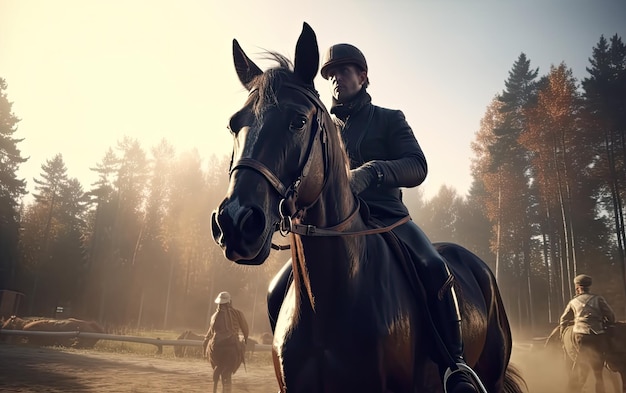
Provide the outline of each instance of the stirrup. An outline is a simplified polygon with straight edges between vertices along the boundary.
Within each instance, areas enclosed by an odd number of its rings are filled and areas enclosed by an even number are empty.
[[[449,366],[444,373],[443,385],[444,387],[444,393],[448,393],[447,388],[447,382],[450,376],[456,373],[463,372],[467,372],[470,376],[473,381],[477,386],[481,393],[488,393],[485,387],[480,379],[473,369],[468,366],[467,364],[463,363],[456,363],[457,369],[452,371]]]

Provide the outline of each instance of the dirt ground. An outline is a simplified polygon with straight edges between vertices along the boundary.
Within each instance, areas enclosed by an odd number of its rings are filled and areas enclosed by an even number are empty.
[[[212,392],[212,370],[207,360],[186,358],[180,359],[117,353],[101,352],[90,350],[62,350],[54,348],[36,348],[20,345],[0,344],[0,392],[53,392],[136,393],[183,392],[187,393]],[[239,369],[233,377],[233,392],[252,393],[278,392],[272,366],[267,362],[254,362]]]
[[[86,392],[117,393],[130,392],[134,393],[181,392],[191,393],[212,391],[212,377],[209,363],[200,359],[181,359],[102,352],[83,350],[60,350],[52,348],[35,348],[0,343],[0,392]],[[530,393],[566,393],[566,374],[558,359],[540,349],[517,346],[513,354],[513,363],[518,366],[526,380]],[[233,377],[233,393],[276,393],[277,389],[273,369],[268,361],[252,361],[245,370],[241,368]],[[615,392],[613,382],[620,382],[607,372],[607,393]],[[592,392],[593,376],[586,386],[585,392]]]
[[[560,351],[556,352],[550,351],[543,347],[543,341],[514,345],[511,362],[519,369],[527,384],[529,393],[571,393],[567,387],[568,379],[567,371],[564,364],[563,355]],[[621,379],[619,374],[611,372],[605,368],[603,374],[605,389],[605,393],[622,393],[621,384]],[[581,393],[595,393],[595,377],[591,374],[584,385]]]

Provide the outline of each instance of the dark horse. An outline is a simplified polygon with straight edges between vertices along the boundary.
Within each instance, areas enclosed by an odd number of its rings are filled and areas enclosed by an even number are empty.
[[[430,358],[436,337],[421,288],[412,286],[400,260],[402,256],[382,232],[389,229],[369,227],[361,214],[365,209],[349,188],[347,158],[332,119],[320,100],[313,83],[319,64],[318,45],[314,31],[305,23],[296,46],[294,66],[283,56],[272,53],[279,65],[264,72],[244,53],[237,41],[233,41],[234,62],[238,77],[250,93],[245,106],[231,117],[229,125],[234,141],[229,190],[212,218],[213,234],[227,258],[241,264],[262,264],[269,255],[274,231],[290,234],[294,280],[287,292],[276,324],[273,345],[273,360],[281,392],[404,392],[443,391],[435,363]],[[441,244],[437,248],[448,261],[457,279],[464,318],[465,353],[468,364],[474,368],[489,392],[521,392],[524,381],[509,364],[512,344],[510,328],[495,280],[486,264],[465,249],[452,244]]]
[[[213,393],[217,393],[219,381],[222,381],[223,393],[232,393],[232,376],[239,368],[244,361],[245,351],[245,343],[236,338],[218,344],[211,342],[206,343],[204,348],[206,356],[210,362],[213,369]]]
[[[607,332],[609,340],[605,361],[608,369],[619,374],[620,374],[622,382],[622,392],[626,393],[626,321],[620,321],[615,323],[607,329]]]
[[[612,372],[620,374],[622,381],[621,392],[626,393],[626,322],[618,322],[607,328],[606,339],[606,353],[580,353],[578,346],[574,338],[572,326],[566,326],[561,337],[558,325],[546,339],[545,347],[549,349],[557,349],[563,352],[563,357],[568,374],[571,391],[580,391],[586,382],[590,371],[594,374],[595,382],[595,393],[601,393],[605,392],[603,372],[605,366]],[[613,373],[612,381],[616,391],[620,391],[617,378]]]

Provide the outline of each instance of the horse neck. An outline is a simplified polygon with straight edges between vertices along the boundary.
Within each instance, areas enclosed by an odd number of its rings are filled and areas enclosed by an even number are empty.
[[[336,305],[339,299],[344,299],[351,287],[349,280],[359,268],[361,249],[364,245],[365,236],[323,236],[319,237],[303,236],[296,243],[293,260],[300,265],[296,266],[301,286],[300,295],[308,297],[308,301],[315,310],[316,315],[321,316],[325,314],[331,316],[337,309]],[[346,182],[346,186],[329,182],[317,203],[307,211],[306,224],[314,225],[320,228],[325,228],[346,222],[341,231],[355,231],[364,229],[365,225],[358,213],[348,221],[358,207],[358,203],[354,196],[349,189]]]

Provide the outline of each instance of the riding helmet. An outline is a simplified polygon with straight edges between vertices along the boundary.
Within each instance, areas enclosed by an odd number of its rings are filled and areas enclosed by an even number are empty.
[[[574,284],[583,287],[590,287],[592,284],[592,279],[590,276],[583,274],[579,274],[581,275],[576,276],[574,280]]]
[[[230,303],[231,301],[231,295],[227,292],[223,291],[225,292],[220,292],[215,300],[216,305],[217,304],[221,304]]]
[[[339,43],[341,44],[336,44],[330,47],[326,52],[323,59],[323,64],[320,71],[321,74],[324,79],[328,79],[328,69],[333,66],[344,64],[355,64],[363,70],[367,72],[368,68],[365,57],[361,51],[353,45],[345,43]]]

